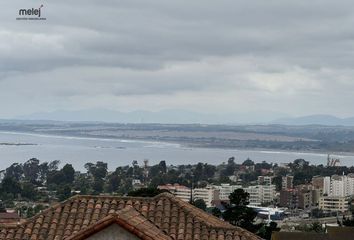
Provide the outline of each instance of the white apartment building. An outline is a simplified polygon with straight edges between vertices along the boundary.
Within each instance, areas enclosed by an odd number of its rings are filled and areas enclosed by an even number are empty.
[[[185,186],[177,184],[165,184],[167,185],[162,185],[158,186],[158,189],[165,190],[167,190],[176,196],[184,201],[189,202],[191,198],[191,194],[193,194],[193,200],[202,199],[206,203],[207,207],[212,207],[212,204],[214,200],[218,200],[219,198],[219,190],[215,188],[212,186],[208,186],[205,188],[196,188],[191,191],[191,189]]]
[[[276,193],[276,186],[274,185],[258,185],[254,186],[250,186],[242,189],[250,194],[249,199],[249,205],[255,206],[259,206],[263,203],[268,203],[273,201]]]
[[[352,173],[351,173],[347,175],[346,184],[345,189],[346,187],[346,196],[350,196],[354,195],[354,174]]]
[[[352,174],[345,175],[339,176],[341,175],[334,175],[331,177],[330,186],[330,196],[340,196],[344,197],[346,196],[350,196],[354,195],[354,174],[350,173]]]
[[[264,203],[268,203],[273,201],[275,197],[276,193],[276,186],[271,184],[269,185],[263,185],[262,188],[262,202]]]
[[[207,186],[206,188],[197,188],[193,189],[193,198],[194,200],[201,199],[205,202],[207,207],[211,207],[214,205],[212,204],[214,200],[218,200],[219,198],[219,190],[211,186]]]
[[[184,201],[189,202],[191,198],[191,189],[185,186],[177,184],[165,184],[167,185],[162,185],[158,186],[158,189],[165,190],[167,190],[177,197],[183,200]]]
[[[344,176],[333,175],[331,179],[330,194],[330,196],[345,196],[345,181]]]
[[[262,195],[261,186],[263,185],[258,185],[254,186],[250,186],[244,189],[245,192],[249,193],[249,205],[256,206],[261,206],[262,202]]]
[[[272,202],[274,198],[276,193],[276,189],[275,185],[260,185],[252,186],[244,188],[240,185],[220,184],[222,185],[210,185],[204,188],[196,188],[191,191],[191,189],[185,186],[177,184],[167,184],[158,186],[158,189],[163,189],[167,190],[173,194],[177,197],[187,202],[189,202],[191,198],[191,192],[193,195],[193,200],[202,199],[206,203],[207,207],[212,207],[214,201],[219,201],[217,200],[225,201],[229,200],[229,195],[237,189],[242,189],[250,194],[250,205],[259,206],[264,203]]]
[[[229,200],[229,195],[237,189],[243,188],[241,187],[243,186],[239,185],[222,184],[219,186],[215,185],[213,186],[214,188],[219,190],[219,198],[221,201],[225,201]]]
[[[331,183],[331,179],[328,175],[327,177],[324,177],[323,182],[323,195],[330,195]]]

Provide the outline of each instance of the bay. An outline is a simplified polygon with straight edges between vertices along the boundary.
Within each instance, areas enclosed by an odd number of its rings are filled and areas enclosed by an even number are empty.
[[[312,164],[327,164],[327,153],[294,152],[278,151],[248,150],[207,148],[197,148],[187,147],[180,144],[171,143],[131,140],[109,139],[46,135],[39,134],[11,132],[0,132],[0,169],[4,169],[14,163],[22,163],[31,158],[37,158],[42,161],[47,161],[60,160],[62,165],[66,163],[72,164],[76,170],[84,170],[84,164],[88,162],[104,161],[108,163],[109,170],[114,170],[116,167],[130,164],[136,159],[141,165],[144,159],[149,159],[150,164],[156,164],[162,160],[166,161],[168,165],[193,164],[200,162],[212,164],[220,164],[227,161],[228,158],[234,156],[238,164],[249,158],[256,162],[266,161],[270,163],[287,163],[301,157]],[[354,155],[346,154],[337,154],[341,161],[341,165],[354,166]]]

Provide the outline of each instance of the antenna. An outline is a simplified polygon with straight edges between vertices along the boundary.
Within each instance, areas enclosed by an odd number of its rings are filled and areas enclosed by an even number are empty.
[[[144,164],[144,168],[143,172],[144,178],[144,182],[145,186],[147,184],[148,174],[148,168],[149,160],[147,159],[145,159],[143,160]]]

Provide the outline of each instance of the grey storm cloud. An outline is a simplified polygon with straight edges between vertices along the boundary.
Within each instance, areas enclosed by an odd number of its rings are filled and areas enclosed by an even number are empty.
[[[354,3],[350,1],[306,1],[262,0],[178,1],[155,0],[97,1],[89,0],[46,2],[27,0],[5,1],[1,3],[0,30],[0,117],[11,117],[41,111],[53,111],[59,109],[71,109],[104,108],[127,111],[178,108],[205,112],[276,111],[298,115],[314,113],[331,113],[343,116],[354,115],[351,104],[354,100],[353,62],[354,52]],[[46,21],[17,21],[18,9],[37,7],[43,5],[42,14]]]

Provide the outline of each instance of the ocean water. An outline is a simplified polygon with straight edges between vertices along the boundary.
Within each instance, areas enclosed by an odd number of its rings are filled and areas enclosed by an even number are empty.
[[[102,161],[107,162],[109,170],[114,170],[116,167],[130,164],[136,159],[141,165],[144,159],[149,159],[149,164],[155,164],[162,160],[166,161],[168,165],[191,164],[200,162],[214,164],[219,164],[226,161],[230,157],[235,157],[237,163],[242,163],[245,159],[249,158],[256,162],[265,161],[275,163],[288,163],[298,158],[302,158],[313,164],[326,164],[327,160],[327,153],[313,153],[270,151],[227,149],[203,148],[193,148],[171,143],[143,141],[111,139],[89,138],[46,135],[8,132],[0,132],[0,143],[8,143],[35,144],[33,145],[0,145],[0,169],[4,169],[15,162],[22,163],[31,158],[37,158],[44,161],[60,160],[62,164],[69,163],[73,165],[76,170],[84,170],[84,163],[91,162]],[[354,155],[347,155],[334,155],[341,159],[341,165],[354,166]]]

